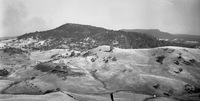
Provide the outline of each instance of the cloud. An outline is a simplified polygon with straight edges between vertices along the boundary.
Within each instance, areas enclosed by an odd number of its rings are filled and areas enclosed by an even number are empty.
[[[34,17],[30,16],[28,9],[22,2],[16,1],[14,2],[6,0],[2,3],[4,4],[3,19],[3,29],[4,35],[2,36],[16,36],[30,32],[36,31],[40,31],[43,30],[48,29],[48,25],[47,27],[45,20],[40,17]]]
[[[173,3],[167,0],[162,0],[165,4],[170,5],[175,5]]]

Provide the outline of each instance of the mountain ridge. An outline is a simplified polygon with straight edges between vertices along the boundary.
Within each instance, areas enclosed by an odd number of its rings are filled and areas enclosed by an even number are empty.
[[[143,33],[147,35],[149,35],[155,37],[159,39],[166,39],[172,41],[186,43],[190,41],[194,42],[195,40],[199,45],[200,43],[200,35],[196,35],[184,34],[173,34],[166,32],[161,31],[158,29],[122,29],[123,31],[130,32],[138,32]]]
[[[177,43],[169,42],[164,41],[156,39],[155,37],[146,35],[146,34],[135,32],[129,32],[118,30],[111,30],[100,27],[97,27],[89,25],[75,24],[71,23],[67,23],[67,24],[62,25],[54,29],[46,31],[36,32],[25,34],[16,38],[19,40],[27,40],[29,39],[34,40],[38,42],[40,41],[44,41],[44,43],[42,47],[37,47],[35,48],[45,49],[62,48],[63,45],[68,47],[75,48],[84,49],[82,48],[89,49],[103,45],[109,45],[121,48],[149,48],[153,47],[177,45]],[[33,42],[32,46],[29,43],[28,47],[33,47],[34,47]],[[28,46],[23,46],[26,47]]]

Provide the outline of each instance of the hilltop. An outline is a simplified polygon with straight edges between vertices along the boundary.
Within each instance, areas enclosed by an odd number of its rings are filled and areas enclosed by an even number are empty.
[[[19,47],[27,49],[38,50],[43,50],[56,49],[54,48],[60,49],[71,48],[69,49],[84,50],[90,49],[103,45],[108,45],[116,47],[128,49],[133,48],[152,48],[162,46],[174,46],[195,47],[195,46],[184,44],[172,42],[162,41],[164,40],[159,40],[155,37],[146,35],[146,34],[135,32],[116,31],[94,26],[77,24],[68,23],[61,26],[51,30],[29,33],[22,35],[18,37],[9,44],[13,47]]]

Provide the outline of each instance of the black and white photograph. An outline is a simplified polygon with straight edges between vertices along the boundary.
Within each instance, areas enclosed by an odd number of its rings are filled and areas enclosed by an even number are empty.
[[[200,0],[0,0],[0,101],[200,101]]]

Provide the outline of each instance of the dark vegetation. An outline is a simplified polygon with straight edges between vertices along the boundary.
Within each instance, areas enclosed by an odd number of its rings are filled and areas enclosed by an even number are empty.
[[[6,69],[2,69],[1,71],[0,69],[0,76],[5,76],[9,75],[9,73]]]
[[[179,61],[174,61],[174,64],[179,65]]]
[[[196,63],[197,61],[194,59],[193,59],[188,60],[192,63]]]
[[[48,94],[54,92],[60,91],[62,89],[59,88],[54,89],[47,90],[42,94],[45,95],[43,94]]]
[[[69,66],[61,66],[58,64],[46,63],[42,63],[37,65],[36,65],[34,69],[39,70],[43,72],[45,72],[57,74],[57,76],[63,77],[72,76],[74,77],[79,76],[84,76],[85,74],[81,72],[76,72],[72,70]]]
[[[185,60],[182,56],[182,55],[180,52],[179,55],[176,59],[176,60],[173,61],[174,64],[179,65],[184,65],[182,64],[189,66],[194,66],[199,67],[200,65],[200,63],[194,59]],[[183,70],[180,70],[182,68],[179,68],[179,72],[177,70],[177,74],[178,73],[182,71]]]
[[[170,96],[174,93],[173,90],[169,90],[169,91],[162,93],[166,96]]]
[[[173,71],[178,74],[179,73],[183,71],[182,67],[181,69],[180,67],[177,71]]]
[[[113,93],[110,93],[111,101],[114,101]]]
[[[163,50],[168,52],[169,53],[173,53],[175,50],[174,49],[164,48]]]
[[[155,61],[161,64],[163,64],[163,60],[165,59],[165,56],[163,55],[155,57],[158,59]]]
[[[26,53],[27,55],[28,52],[24,50],[17,48],[12,47],[8,47],[2,50],[4,51],[2,52],[7,53],[11,55],[16,54],[21,54]]]
[[[185,87],[185,91],[187,91],[189,93],[194,93],[195,89],[192,85],[188,84],[186,84]]]
[[[36,77],[31,77],[31,80],[34,80],[35,78]]]
[[[54,58],[58,55],[60,54],[55,54],[53,55],[49,58]]]
[[[91,61],[94,62],[95,62],[96,59],[92,58]]]
[[[158,89],[160,86],[161,85],[157,84],[153,86],[155,89]]]
[[[144,34],[137,32],[130,32],[120,31],[108,30],[103,28],[86,25],[72,24],[65,24],[55,29],[54,29],[46,31],[37,32],[25,34],[21,36],[18,37],[18,39],[26,39],[32,37],[35,39],[44,40],[51,39],[51,40],[48,44],[36,47],[33,46],[35,45],[25,47],[27,48],[43,50],[46,50],[58,48],[63,48],[60,46],[64,45],[68,46],[70,49],[81,50],[86,50],[97,47],[103,45],[110,45],[111,47],[110,51],[112,51],[112,47],[127,48],[150,48],[164,46],[176,46],[191,47],[195,47],[187,44],[179,43],[174,42],[157,40],[155,37]]]
[[[109,59],[108,61],[108,58],[103,58],[103,61],[106,63],[108,63]]]
[[[50,90],[48,90],[43,93],[44,94],[48,94],[56,91],[53,89]]]
[[[131,30],[127,29],[122,30],[128,32],[133,32],[144,33],[144,34],[152,36],[159,39],[167,39],[174,42],[179,43],[184,43],[188,45],[189,47],[189,45],[193,47],[198,46],[200,46],[200,36],[198,35],[194,35],[178,34],[172,34],[165,32],[163,32],[157,29],[146,29],[148,30],[144,29],[129,29]],[[185,41],[196,41],[199,43],[188,43]],[[177,40],[174,40],[175,39]]]
[[[86,57],[92,54],[90,51],[85,52],[82,56],[85,57]]]
[[[50,66],[47,64],[41,64],[43,63],[36,65],[34,68],[34,69],[39,70],[43,72],[49,72],[54,69],[54,68]]]
[[[72,53],[71,51],[70,57],[72,57],[76,55],[74,51]]]
[[[114,57],[113,56],[112,61],[117,61],[117,59],[118,58]]]
[[[190,62],[186,61],[182,61],[183,64],[188,65],[192,65]]]

